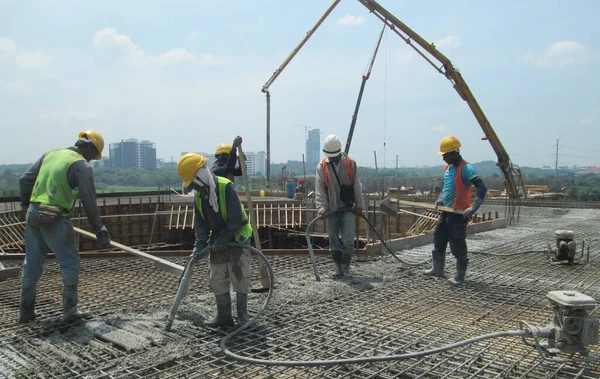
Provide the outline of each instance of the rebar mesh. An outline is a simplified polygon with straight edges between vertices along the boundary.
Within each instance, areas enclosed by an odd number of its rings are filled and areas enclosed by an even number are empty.
[[[15,279],[0,283],[3,295],[0,301],[0,353],[1,373],[8,377],[89,378],[185,378],[328,378],[345,377],[370,378],[600,378],[600,364],[560,364],[543,362],[535,349],[522,343],[519,338],[502,338],[484,341],[422,358],[399,361],[317,367],[290,367],[254,365],[228,359],[218,347],[227,332],[202,326],[195,318],[212,316],[214,302],[208,289],[206,261],[196,267],[189,295],[170,334],[162,331],[170,302],[174,296],[179,278],[158,270],[150,263],[134,258],[116,259],[89,259],[82,262],[80,293],[81,307],[94,312],[95,321],[109,323],[124,333],[129,332],[148,339],[142,348],[131,350],[84,333],[86,323],[66,324],[60,321],[62,300],[60,271],[56,263],[50,261],[38,286],[37,311],[41,313],[40,321],[25,325],[17,324],[19,281]],[[386,257],[374,262],[354,262],[353,267],[355,280],[340,282],[324,278],[320,283],[315,282],[308,256],[270,256],[277,282],[272,305],[258,323],[234,338],[227,347],[243,356],[271,360],[319,360],[392,355],[429,349],[490,332],[516,329],[519,319],[540,325],[547,324],[552,314],[544,297],[549,290],[573,289],[596,298],[600,290],[600,239],[597,235],[599,218],[560,226],[576,230],[578,239],[585,239],[592,248],[589,263],[582,265],[551,265],[544,253],[509,254],[538,249],[555,238],[552,230],[533,232],[522,238],[508,239],[513,229],[503,230],[505,237],[484,252],[496,255],[471,253],[467,285],[453,288],[443,280],[423,277],[419,272],[423,267],[403,267]],[[252,293],[249,307],[255,311],[265,298],[265,293]],[[322,274],[331,268],[328,257],[317,257]],[[173,258],[176,263],[184,264],[185,258]],[[593,346],[590,353],[600,354],[598,347]],[[448,255],[448,267],[455,259]]]

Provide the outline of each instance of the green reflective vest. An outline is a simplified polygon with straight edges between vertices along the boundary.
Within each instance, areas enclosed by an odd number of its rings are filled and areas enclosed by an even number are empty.
[[[226,192],[226,187],[231,181],[225,178],[217,176],[218,184],[220,213],[225,223],[227,223],[228,218]],[[243,205],[240,201],[241,210],[242,208],[243,223],[235,232],[235,242],[244,243],[252,236],[252,228],[248,221],[248,216]],[[202,199],[197,190],[195,193],[195,202],[203,219],[206,219],[202,206]]]
[[[79,196],[79,190],[72,189],[68,181],[68,169],[74,162],[85,160],[82,155],[77,152],[70,149],[61,149],[49,152],[44,158],[34,185],[30,201],[33,203],[41,203],[49,205],[62,207],[66,212],[70,213],[74,206]]]

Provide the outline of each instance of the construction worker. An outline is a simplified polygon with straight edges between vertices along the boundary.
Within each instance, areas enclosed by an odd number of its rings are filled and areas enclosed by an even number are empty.
[[[336,135],[329,135],[324,139],[323,150],[326,156],[318,165],[316,171],[316,204],[319,216],[325,216],[329,236],[330,250],[335,266],[335,272],[334,277],[338,278],[350,276],[350,265],[354,248],[355,230],[354,214],[358,215],[362,213],[363,205],[362,190],[359,178],[356,162],[341,151],[342,147],[341,142]]]
[[[237,153],[237,149],[242,143],[242,139],[240,136],[236,136],[232,145],[224,143],[219,144],[216,149],[215,154],[216,161],[215,161],[211,170],[216,176],[224,177],[235,183],[234,177],[242,175],[241,167],[236,165],[238,161]]]
[[[177,167],[179,174],[182,178],[184,188],[190,188],[195,190],[195,210],[194,219],[195,235],[194,254],[198,253],[211,243],[212,249],[209,254],[209,285],[216,297],[217,311],[217,316],[206,325],[216,327],[223,327],[234,326],[230,293],[230,283],[236,292],[237,323],[240,327],[248,321],[247,308],[247,302],[251,281],[251,259],[249,249],[227,246],[231,242],[249,245],[252,231],[248,216],[237,194],[233,183],[226,178],[219,177],[210,172],[206,164],[206,158],[196,153],[187,153],[180,158]]]
[[[106,228],[101,222],[97,205],[93,171],[88,161],[101,158],[104,145],[103,137],[97,131],[89,130],[80,133],[74,147],[50,151],[45,154],[24,173],[20,179],[20,192],[23,210],[27,208],[25,238],[26,256],[22,271],[19,322],[24,323],[34,320],[37,316],[34,310],[36,294],[36,285],[42,274],[47,253],[50,249],[54,254],[60,266],[63,280],[63,302],[64,320],[71,321],[90,316],[78,311],[78,290],[80,259],[74,229],[69,217],[77,198],[81,199],[88,220],[102,248],[110,247],[111,238]]]
[[[457,285],[463,284],[468,264],[466,237],[466,226],[469,220],[482,204],[487,190],[484,183],[473,165],[464,160],[460,154],[461,143],[456,137],[448,136],[441,141],[439,153],[446,163],[442,191],[439,198],[435,203],[436,209],[440,206],[450,207],[457,211],[463,211],[457,213],[442,211],[434,231],[434,248],[432,252],[432,268],[424,271],[424,275],[444,277],[445,259],[446,248],[449,242],[451,251],[456,259],[456,272],[450,283]],[[477,187],[476,199],[471,204],[471,186]]]

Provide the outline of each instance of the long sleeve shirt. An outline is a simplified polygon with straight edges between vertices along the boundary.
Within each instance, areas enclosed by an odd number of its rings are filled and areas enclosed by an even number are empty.
[[[224,177],[232,180],[234,176],[242,176],[242,171],[241,166],[236,166],[238,161],[236,148],[232,148],[229,155],[228,154],[227,159],[220,159],[216,161],[213,165],[212,169],[212,173],[218,176]]]
[[[209,237],[211,230],[213,233],[211,237],[213,240],[218,235],[224,234],[230,240],[234,237],[234,233],[243,223],[242,205],[235,189],[233,183],[228,183],[225,192],[228,218],[226,223],[223,219],[219,208],[219,212],[215,212],[209,202],[208,194],[198,193],[202,200],[202,206],[203,218],[197,205],[195,205],[194,221],[195,233],[195,248],[202,249],[208,245]],[[216,189],[218,202],[220,203],[218,185]],[[213,175],[215,182],[217,182],[217,178]]]
[[[70,166],[67,172],[67,179],[71,189],[79,189],[79,197],[81,200],[88,220],[93,229],[94,233],[98,233],[103,226],[100,219],[100,214],[97,204],[93,170],[90,164],[85,159],[74,163]],[[27,170],[20,178],[20,193],[23,210],[28,207],[35,183],[44,159],[47,154],[47,152],[31,166]],[[69,149],[78,152],[77,147],[69,147]]]
[[[316,192],[316,205],[319,212],[330,212],[346,206],[340,196],[340,184],[345,185],[353,185],[355,197],[354,207],[364,209],[364,205],[362,193],[362,188],[356,162],[350,157],[350,162],[354,183],[351,182],[346,163],[346,155],[342,153],[342,157],[337,164],[326,158],[325,161],[327,165],[328,177],[328,186],[326,186],[323,168],[323,160],[318,164],[316,172],[316,180],[315,184]],[[339,184],[335,175],[332,170],[336,170],[339,178]]]

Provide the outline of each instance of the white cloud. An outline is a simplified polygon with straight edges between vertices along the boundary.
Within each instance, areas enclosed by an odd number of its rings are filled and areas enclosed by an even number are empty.
[[[446,125],[444,124],[439,124],[437,125],[432,127],[432,130],[440,132],[442,131],[446,131],[448,129]]]
[[[399,63],[404,64],[408,64],[412,62],[414,57],[412,51],[400,51],[397,55],[397,59]]]
[[[185,49],[181,48],[176,48],[178,49],[173,49],[165,53],[159,55],[157,59],[160,64],[178,63],[183,62],[190,61],[194,61],[195,56]]]
[[[218,57],[217,57],[212,54],[211,54],[205,53],[207,54],[200,54],[199,59],[200,64],[205,65],[221,65],[226,63],[225,59]]]
[[[24,70],[39,69],[46,67],[52,60],[50,56],[44,53],[36,51],[31,52],[29,51],[18,51],[17,46],[13,41],[7,38],[0,38],[0,56],[3,55],[13,57],[16,64]]]
[[[15,53],[16,49],[16,45],[11,39],[5,38],[0,38],[0,54],[2,54],[11,55]]]
[[[518,61],[527,62],[531,62],[535,61],[535,56],[534,54],[530,52],[526,52],[526,53],[518,57]]]
[[[93,46],[101,50],[107,50],[118,49],[125,52],[129,55],[129,59],[134,60],[143,59],[145,55],[142,49],[134,44],[132,40],[129,36],[117,33],[117,31],[113,28],[107,27],[96,32],[93,38]]]
[[[363,24],[365,20],[365,16],[357,16],[345,15],[345,16],[336,20],[336,24],[339,25],[348,25],[355,26]]]
[[[574,63],[581,59],[582,54],[586,49],[584,45],[576,41],[565,40],[555,42],[548,47],[540,59],[535,63],[539,67],[559,67]]]
[[[193,31],[190,33],[190,37],[195,38],[199,37],[200,36],[200,32],[198,31]]]
[[[50,56],[45,54],[41,52],[18,52],[15,57],[15,61],[21,68],[25,70],[36,69],[40,69],[45,67],[53,60]]]
[[[224,59],[216,57],[211,54],[202,54],[197,58],[190,52],[184,48],[175,48],[156,56],[148,55],[144,52],[143,48],[135,44],[129,36],[119,33],[113,28],[108,27],[96,32],[93,38],[93,46],[100,51],[104,52],[111,55],[117,50],[125,53],[129,62],[136,64],[156,64],[161,65],[174,64],[186,62],[198,62],[202,65],[208,65],[221,64],[225,63]]]
[[[14,80],[4,84],[1,88],[5,90],[16,92],[25,93],[29,92],[30,88],[29,84],[25,81],[21,80]]]
[[[451,47],[460,47],[462,43],[461,39],[457,36],[453,35],[449,35],[440,40],[435,43],[436,47],[439,48],[446,46]]]

